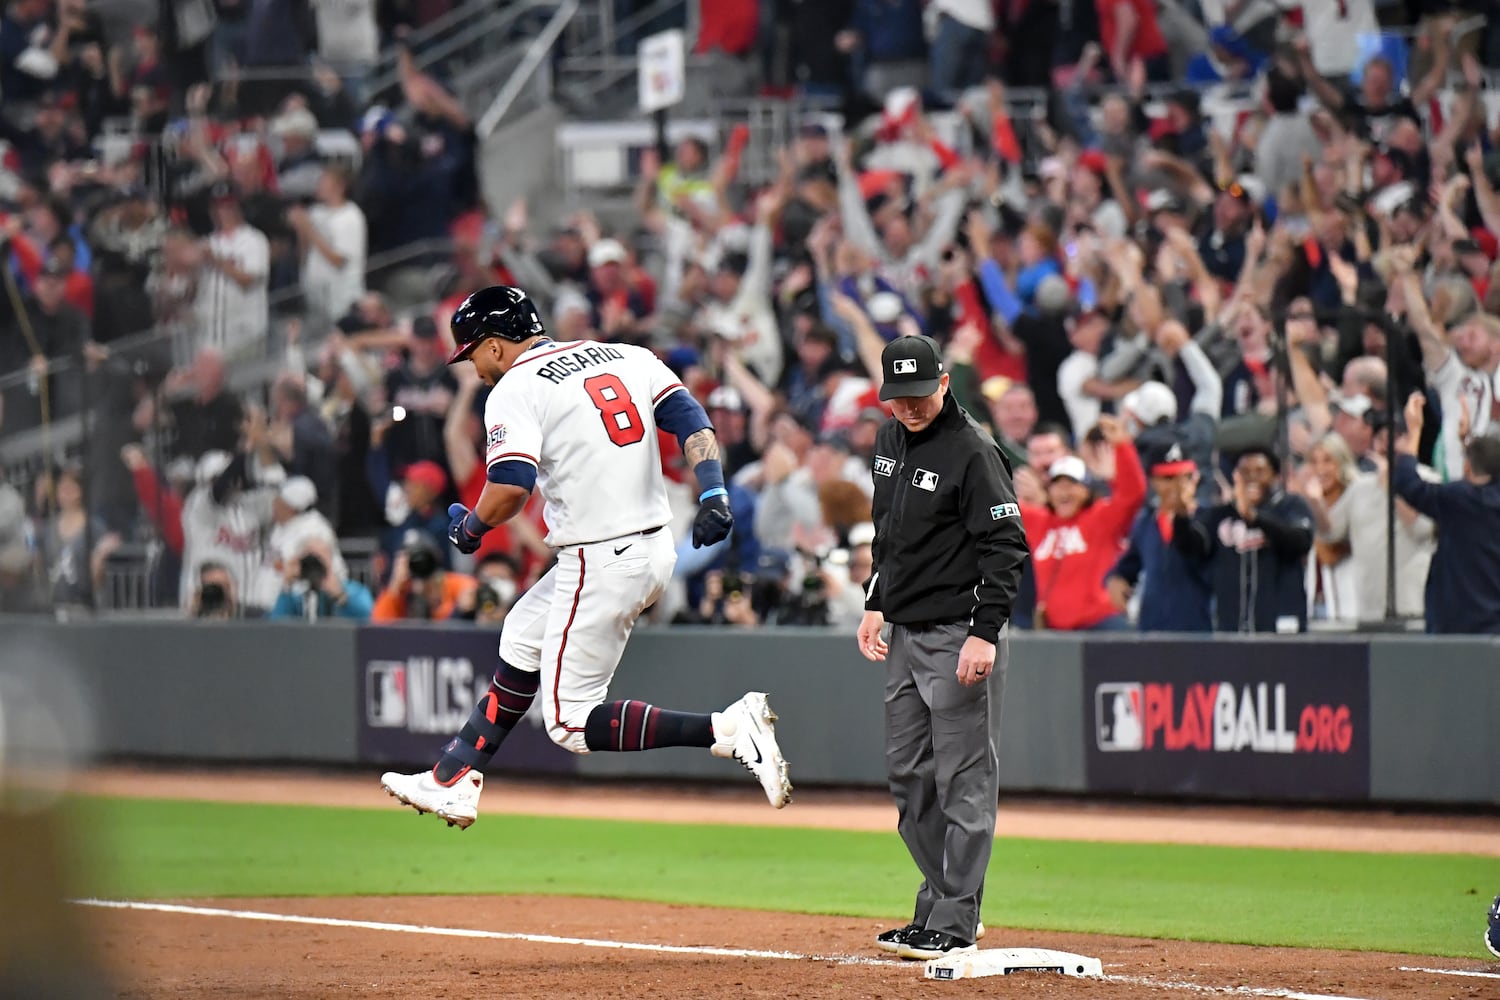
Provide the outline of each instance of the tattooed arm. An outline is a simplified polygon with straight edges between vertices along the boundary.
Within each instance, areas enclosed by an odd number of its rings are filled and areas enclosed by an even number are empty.
[[[708,460],[718,461],[720,457],[720,450],[715,433],[712,428],[705,428],[690,435],[683,444],[683,450],[688,465],[696,470],[700,462]]]
[[[692,467],[700,492],[699,500],[700,508],[694,522],[693,537],[695,547],[714,544],[726,538],[733,523],[717,439],[705,410],[685,388],[669,387],[655,409],[657,426],[677,436],[688,464]]]

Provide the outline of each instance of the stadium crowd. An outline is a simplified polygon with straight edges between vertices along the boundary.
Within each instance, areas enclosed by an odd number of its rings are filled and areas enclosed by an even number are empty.
[[[121,540],[157,539],[156,599],[197,615],[502,621],[507,607],[550,563],[538,501],[467,561],[445,543],[448,501],[473,503],[483,483],[482,388],[466,366],[446,368],[447,318],[463,295],[492,281],[522,285],[544,307],[554,339],[626,340],[654,347],[706,405],[723,444],[737,531],[712,550],[679,545],[678,588],[653,612],[658,620],[741,627],[857,622],[871,565],[870,495],[882,345],[897,336],[937,338],[959,402],[990,426],[1012,465],[1033,556],[1012,622],[1023,628],[1273,632],[1402,616],[1440,632],[1500,632],[1500,438],[1491,434],[1500,364],[1500,177],[1479,55],[1494,46],[1496,25],[1466,18],[1461,4],[1020,0],[853,0],[774,4],[776,31],[763,32],[756,3],[707,5],[699,44],[775,64],[790,85],[844,92],[846,120],[809,115],[768,186],[739,181],[749,130],[734,128],[720,149],[694,138],[640,153],[633,211],[617,221],[583,211],[537,226],[522,200],[482,217],[475,189],[434,177],[472,178],[472,129],[438,82],[402,59],[403,109],[356,112],[360,77],[328,62],[314,93],[256,94],[266,118],[202,81],[131,104],[179,144],[163,162],[87,160],[91,104],[83,89],[44,88],[12,138],[7,313],[0,369],[34,366],[4,397],[3,434],[79,405],[80,380],[48,379],[47,357],[81,356],[99,413],[87,453],[39,478],[29,494],[0,487],[0,610],[87,603]],[[443,301],[406,315],[362,280],[366,255],[439,234],[454,239]],[[172,363],[117,364],[110,342],[151,326],[175,329]],[[226,373],[273,348],[283,368],[262,397],[232,392]],[[105,55],[109,95],[155,53],[149,31]],[[359,133],[358,153],[326,166],[309,140],[330,123]],[[1054,87],[1043,117],[1013,116],[1006,85]],[[685,536],[693,505],[674,441],[661,442]],[[1207,105],[1205,86],[1247,86],[1253,104],[1225,117]],[[357,574],[346,559],[349,539],[371,539],[378,555]],[[35,62],[22,53],[0,67],[10,117],[10,78]],[[1385,25],[1386,48],[1372,56],[1357,41]]]

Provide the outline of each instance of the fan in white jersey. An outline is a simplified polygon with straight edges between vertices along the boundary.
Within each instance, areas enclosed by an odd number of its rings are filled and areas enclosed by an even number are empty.
[[[460,305],[451,322],[457,348],[448,363],[472,362],[482,382],[493,387],[486,404],[488,481],[473,511],[454,503],[449,538],[461,552],[475,552],[483,534],[519,514],[534,488],[543,494],[549,544],[558,550],[555,566],[515,604],[503,624],[498,665],[488,692],[430,772],[383,775],[382,786],[400,801],[465,828],[475,820],[484,767],[540,694],[546,729],[555,743],[575,753],[642,750],[674,746],[700,747],[740,762],[757,777],[773,807],[788,803],[791,789],[765,693],[750,692],[720,713],[683,713],[632,700],[605,700],[616,668],[638,616],[657,600],[670,580],[676,558],[656,430],[675,434],[702,490],[692,533],[695,548],[724,540],[733,526],[715,434],[704,410],[655,354],[635,346],[584,342],[557,344],[548,338],[532,301],[519,289],[498,285],[476,292]]]
[[[1419,277],[1414,270],[1415,248],[1399,247],[1390,256],[1406,303],[1408,321],[1418,337],[1429,386],[1438,393],[1442,411],[1442,425],[1433,464],[1446,482],[1463,478],[1466,442],[1459,432],[1466,414],[1470,436],[1490,431],[1496,402],[1495,388],[1500,375],[1500,322],[1482,313],[1474,313],[1450,331],[1439,328],[1432,318]]]

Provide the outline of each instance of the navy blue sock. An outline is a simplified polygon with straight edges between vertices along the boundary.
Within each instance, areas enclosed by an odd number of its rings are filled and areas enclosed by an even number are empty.
[[[487,692],[477,705],[459,735],[446,745],[434,770],[434,776],[440,783],[449,784],[471,767],[482,770],[487,766],[506,736],[528,711],[537,693],[540,681],[540,673],[523,671],[501,661]]]
[[[598,705],[591,712],[585,724],[585,740],[589,751],[635,751],[669,747],[712,747],[714,740],[710,715],[669,711],[638,701],[618,701]]]

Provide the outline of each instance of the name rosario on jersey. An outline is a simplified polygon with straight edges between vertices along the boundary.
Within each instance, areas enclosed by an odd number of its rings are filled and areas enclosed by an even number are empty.
[[[613,360],[624,360],[623,353],[605,344],[563,353],[536,370],[536,374],[554,384],[559,384],[570,375],[584,370],[589,367],[603,364]]]

